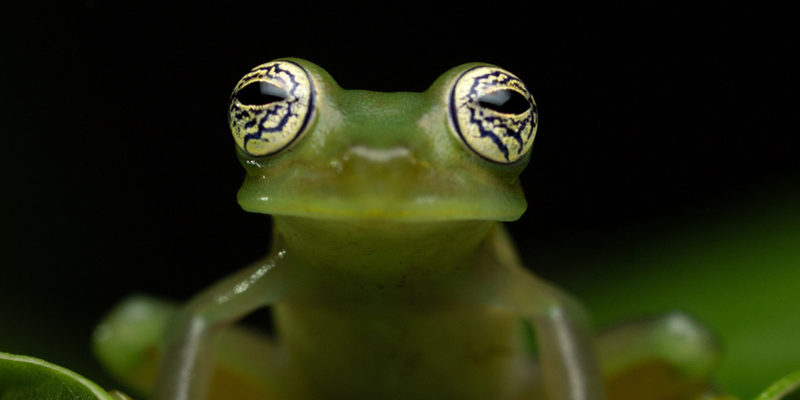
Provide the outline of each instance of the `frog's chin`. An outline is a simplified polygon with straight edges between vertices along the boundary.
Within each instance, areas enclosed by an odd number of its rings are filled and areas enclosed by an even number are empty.
[[[435,220],[481,220],[514,221],[523,214],[527,205],[519,181],[508,176],[501,176],[492,170],[478,168],[442,169],[404,163],[381,165],[351,163],[350,168],[340,172],[330,168],[324,169],[297,164],[290,168],[270,170],[268,175],[259,169],[248,175],[238,193],[239,204],[247,211],[266,214],[335,219],[369,219],[430,221]]]

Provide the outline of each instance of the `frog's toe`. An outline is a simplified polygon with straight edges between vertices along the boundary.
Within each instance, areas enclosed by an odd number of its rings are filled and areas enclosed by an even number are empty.
[[[609,400],[635,399],[640,400],[663,400],[695,399],[702,398],[708,391],[710,378],[721,357],[721,348],[713,333],[704,325],[687,315],[679,312],[673,312],[653,318],[629,322],[608,331],[600,336],[597,341],[598,356],[606,381]]]
[[[157,369],[159,351],[158,346],[165,327],[177,308],[175,304],[148,296],[136,295],[127,298],[117,305],[95,329],[93,337],[93,348],[96,356],[112,375],[132,388],[146,393],[153,385]]]

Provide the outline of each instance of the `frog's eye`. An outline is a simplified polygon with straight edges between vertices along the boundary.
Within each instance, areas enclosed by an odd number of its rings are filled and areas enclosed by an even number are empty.
[[[525,84],[514,75],[497,67],[480,66],[468,70],[461,75],[452,86],[449,97],[449,117],[453,133],[473,151],[479,155],[493,162],[505,164],[513,163],[526,155],[531,148],[538,124],[538,115],[535,103]]]
[[[232,94],[229,117],[229,124],[235,140],[240,149],[249,155],[258,157],[272,155],[286,148],[305,131],[314,112],[315,102],[315,92],[312,80],[306,70],[299,65],[289,61],[273,61],[254,68],[239,81]]]

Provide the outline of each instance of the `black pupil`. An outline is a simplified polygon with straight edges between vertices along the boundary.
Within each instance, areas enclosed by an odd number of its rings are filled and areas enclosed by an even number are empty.
[[[505,89],[492,92],[479,97],[478,100],[480,106],[502,113],[509,114],[521,114],[528,110],[531,106],[527,99],[521,94],[512,90]]]
[[[240,89],[235,96],[243,105],[263,105],[284,100],[288,97],[286,91],[268,82],[253,82]]]

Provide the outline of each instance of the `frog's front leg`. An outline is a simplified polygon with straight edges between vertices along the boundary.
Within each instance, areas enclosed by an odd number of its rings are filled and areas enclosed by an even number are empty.
[[[206,396],[211,376],[214,369],[214,361],[211,351],[212,338],[216,332],[230,325],[256,309],[269,305],[285,292],[285,281],[282,277],[286,268],[282,268],[284,252],[276,252],[264,261],[239,272],[216,284],[193,299],[182,309],[171,323],[164,338],[164,345],[155,386],[153,400],[203,400]]]
[[[596,358],[593,339],[586,314],[580,305],[565,293],[552,285],[537,278],[520,267],[507,266],[495,270],[488,282],[495,286],[491,291],[496,298],[487,300],[528,320],[533,324],[537,335],[537,347],[546,391],[552,400],[604,400],[606,396],[600,369]]]
[[[601,373],[596,358],[593,340],[588,321],[581,307],[571,299],[552,290],[554,302],[533,314],[533,321],[538,335],[540,360],[544,379],[553,399],[588,400],[600,400],[606,397]],[[530,290],[544,290],[542,286],[530,288]]]

